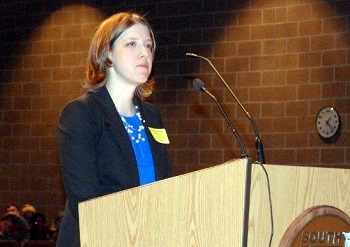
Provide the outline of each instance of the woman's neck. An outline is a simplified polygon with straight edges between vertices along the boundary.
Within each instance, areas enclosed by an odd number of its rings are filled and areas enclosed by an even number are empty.
[[[133,103],[134,94],[134,90],[131,90],[130,87],[124,87],[121,85],[111,83],[107,83],[106,86],[107,89],[119,114],[123,115],[124,116],[133,116],[135,113],[135,107]]]

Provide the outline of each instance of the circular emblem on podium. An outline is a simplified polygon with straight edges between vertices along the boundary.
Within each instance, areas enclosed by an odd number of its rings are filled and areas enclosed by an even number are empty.
[[[349,216],[342,211],[334,207],[323,205],[321,206],[315,206],[305,210],[304,212],[295,219],[284,234],[280,242],[279,247],[350,247],[350,239],[347,242],[346,237],[350,238],[350,220]]]

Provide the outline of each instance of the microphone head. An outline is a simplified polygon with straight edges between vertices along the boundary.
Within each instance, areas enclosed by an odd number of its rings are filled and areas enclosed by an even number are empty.
[[[196,90],[199,91],[205,91],[205,83],[201,80],[198,78],[197,78],[193,80],[193,84]]]
[[[186,53],[186,56],[198,57],[199,56],[193,53]]]

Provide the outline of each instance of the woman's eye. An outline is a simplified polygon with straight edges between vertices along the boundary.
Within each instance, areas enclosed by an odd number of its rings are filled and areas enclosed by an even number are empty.
[[[153,50],[153,45],[151,44],[146,44],[146,47],[151,50]]]
[[[127,42],[127,46],[135,46],[136,44],[136,42],[132,41],[128,43]]]

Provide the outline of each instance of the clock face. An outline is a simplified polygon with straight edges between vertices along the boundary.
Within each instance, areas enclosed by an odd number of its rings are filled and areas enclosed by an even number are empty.
[[[320,111],[317,116],[316,123],[317,130],[319,135],[322,137],[327,139],[332,137],[335,136],[339,129],[340,125],[340,118],[338,113],[334,108],[330,107],[325,107],[320,110]]]

